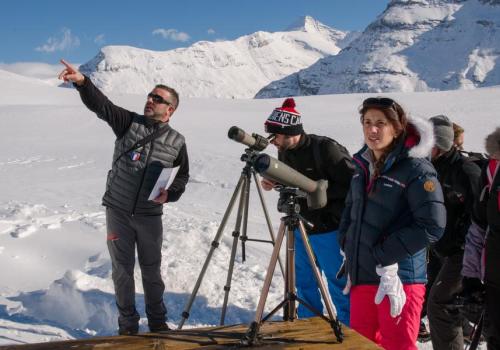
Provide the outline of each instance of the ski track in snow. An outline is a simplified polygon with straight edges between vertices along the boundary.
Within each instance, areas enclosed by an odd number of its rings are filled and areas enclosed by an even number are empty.
[[[63,208],[62,213],[58,210],[51,211],[45,206],[41,204],[13,203],[8,203],[0,206],[0,234],[9,234],[14,238],[25,238],[35,233],[43,228],[51,230],[60,229],[64,223],[76,221],[79,221],[96,229],[103,227],[104,212],[86,213],[78,213],[74,211],[69,211]]]

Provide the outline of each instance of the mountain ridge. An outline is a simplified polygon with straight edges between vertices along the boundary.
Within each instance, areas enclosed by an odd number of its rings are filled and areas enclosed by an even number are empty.
[[[90,76],[97,86],[107,92],[130,93],[146,93],[154,84],[162,83],[173,86],[180,92],[181,96],[192,97],[251,98],[265,85],[310,65],[324,57],[337,54],[354,37],[345,32],[328,27],[308,16],[295,23],[294,30],[273,33],[260,31],[229,41],[210,42],[206,41],[197,42],[189,47],[161,52],[124,46],[106,46],[91,60],[80,67],[81,71]]]
[[[255,98],[260,98],[339,93],[366,93],[425,91],[465,89],[496,85],[500,84],[500,65],[497,61],[500,54],[500,0],[393,0],[382,14],[365,29],[362,33],[337,55],[323,58],[311,66],[272,83],[260,90]]]

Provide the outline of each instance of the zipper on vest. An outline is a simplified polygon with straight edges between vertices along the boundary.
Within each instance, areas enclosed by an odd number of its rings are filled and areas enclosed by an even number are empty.
[[[136,195],[132,212],[132,214],[130,215],[134,216],[135,214],[136,208],[140,193],[144,180],[145,176],[149,163],[149,161],[153,152],[154,146],[154,142],[151,142],[151,146],[147,156],[144,169],[142,175],[141,179]]]

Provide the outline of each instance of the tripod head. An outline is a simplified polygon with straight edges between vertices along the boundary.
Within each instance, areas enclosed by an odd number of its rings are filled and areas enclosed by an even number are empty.
[[[255,161],[259,155],[260,154],[258,150],[256,150],[253,148],[250,147],[245,149],[245,153],[242,154],[240,158],[241,161],[246,162],[246,167],[252,167]]]
[[[274,188],[280,193],[278,201],[277,208],[280,213],[286,214],[286,223],[292,225],[296,225],[300,219],[305,224],[311,228],[315,227],[312,223],[306,220],[300,213],[301,207],[300,203],[300,199],[307,199],[307,195],[308,194],[297,188],[279,185]]]
[[[305,193],[297,188],[282,185],[278,185],[274,188],[280,193],[277,206],[279,212],[284,214],[291,215],[299,214],[301,209],[299,201],[298,202],[299,198],[306,198],[306,193]]]

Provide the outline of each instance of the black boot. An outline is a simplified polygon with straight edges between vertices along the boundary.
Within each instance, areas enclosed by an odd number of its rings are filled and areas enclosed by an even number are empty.
[[[131,328],[120,328],[119,331],[119,335],[128,336],[132,336],[137,334],[138,332],[138,327],[133,327]]]
[[[425,324],[422,320],[420,323],[420,324],[418,336],[417,340],[422,343],[424,343],[430,341],[431,338],[430,333],[427,329]]]
[[[165,323],[160,323],[162,324],[155,324],[149,325],[150,332],[155,333],[163,332],[168,331],[170,330],[169,326]]]

